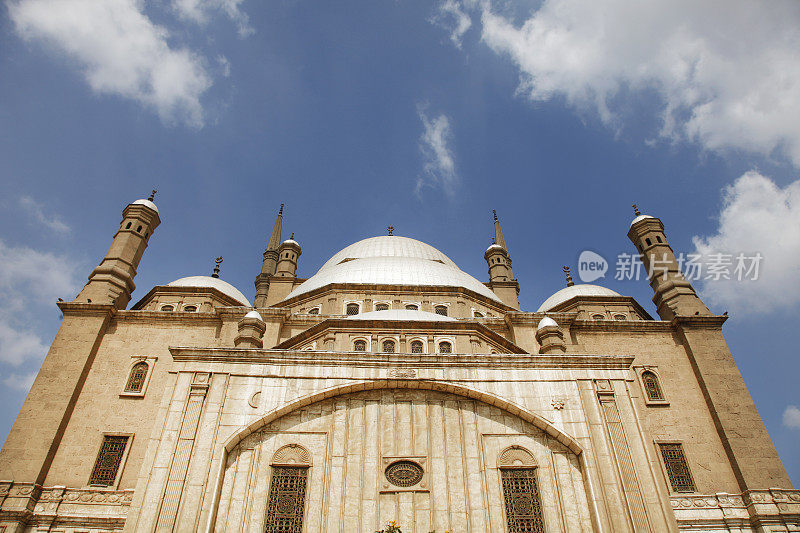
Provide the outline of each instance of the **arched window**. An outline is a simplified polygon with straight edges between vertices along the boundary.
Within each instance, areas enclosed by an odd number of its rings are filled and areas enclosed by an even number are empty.
[[[264,533],[302,533],[308,471],[311,466],[310,455],[306,449],[296,444],[291,444],[281,448],[275,452],[271,466],[271,478],[267,506]]]
[[[365,340],[359,339],[354,342],[354,351],[361,352],[366,352],[366,348],[367,344]]]
[[[442,353],[452,353],[452,345],[450,342],[444,341],[439,343],[439,352]]]
[[[160,309],[161,311],[170,312],[174,311],[174,307],[175,306],[167,304],[169,305],[162,305]]]
[[[423,342],[418,340],[415,340],[411,342],[411,353],[424,353],[424,347]]]
[[[320,311],[319,307],[315,307],[308,310],[308,314],[313,315],[319,315]]]
[[[615,314],[614,316],[614,320],[621,321],[622,321],[626,320],[626,316],[623,314]]]
[[[197,312],[197,306],[193,305],[186,305],[188,306],[184,306],[183,311],[186,312]]]
[[[131,222],[128,222],[126,226],[126,229],[130,229],[132,224]]]
[[[419,310],[419,306],[415,304],[407,304],[405,307],[406,310],[410,310],[415,311]]]
[[[149,365],[145,362],[138,362],[132,368],[128,380],[125,387],[124,392],[129,392],[138,393],[142,392],[149,367]]]
[[[382,344],[382,351],[385,353],[394,353],[395,351],[395,342],[392,340],[385,340]]]
[[[375,310],[378,311],[385,311],[389,309],[389,305],[386,303],[379,303],[375,305]]]
[[[142,226],[138,226],[136,231],[138,232],[136,233],[140,233],[142,229]]]
[[[483,313],[482,313],[478,311],[474,311],[473,316],[477,318],[481,318],[484,317]]]
[[[346,307],[346,314],[349,315],[355,315],[359,314],[360,307],[359,304],[355,303],[348,303]]]
[[[436,306],[435,307],[435,313],[439,315],[446,316],[448,316],[448,309],[446,306],[442,305],[438,305]]]
[[[662,238],[660,236],[656,236],[657,241],[658,243],[662,243]]]
[[[509,533],[544,533],[544,523],[536,473],[537,469],[536,462],[528,450],[518,446],[513,446],[503,452],[498,461],[502,484],[507,524]]]
[[[595,320],[603,320],[605,319],[605,315],[601,314],[593,314],[592,317]]]
[[[658,380],[658,378],[654,372],[647,370],[642,373],[641,377],[648,400],[652,401],[656,400],[664,400],[664,396]]]

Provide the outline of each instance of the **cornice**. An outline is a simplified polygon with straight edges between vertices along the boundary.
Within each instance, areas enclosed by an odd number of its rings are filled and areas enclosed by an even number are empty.
[[[512,368],[558,369],[571,368],[625,370],[630,368],[635,356],[570,354],[548,355],[512,354],[393,354],[375,353],[260,349],[169,347],[175,362],[255,363],[280,365],[383,367],[442,368],[446,367],[507,369]]]
[[[729,317],[726,315],[713,315],[707,316],[694,315],[690,316],[675,316],[670,323],[677,328],[689,327],[699,329],[707,329],[720,330]]]
[[[92,303],[75,301],[69,302],[60,301],[56,304],[65,316],[112,316],[120,312],[111,304],[96,304]]]

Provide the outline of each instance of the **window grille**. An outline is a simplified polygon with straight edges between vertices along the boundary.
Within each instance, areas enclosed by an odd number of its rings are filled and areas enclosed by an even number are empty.
[[[161,311],[170,312],[174,311],[174,306],[172,305],[162,305],[160,309]]]
[[[128,436],[113,436],[105,435],[103,441],[90,477],[89,484],[100,486],[110,486],[114,484],[128,440]]]
[[[446,316],[448,316],[448,309],[446,306],[440,305],[439,306],[435,306],[435,313],[439,315]]]
[[[132,368],[128,380],[125,387],[124,392],[132,392],[137,393],[142,392],[149,367],[147,363],[143,362],[138,362]]]
[[[418,305],[414,304],[407,304],[405,307],[406,310],[410,310],[415,311],[419,310],[419,309]]]
[[[349,315],[355,315],[359,314],[359,305],[355,303],[351,303],[346,305],[346,314]]]
[[[391,340],[385,340],[382,344],[382,348],[384,353],[394,353],[395,351],[395,342]]]
[[[439,352],[442,353],[452,353],[452,344],[449,342],[441,342],[439,345]]]
[[[484,317],[483,313],[482,313],[478,311],[474,311],[474,317],[478,318],[480,317]]]
[[[308,312],[308,314],[313,315],[317,315],[320,313],[320,309],[317,307],[313,307],[315,308],[311,308]]]
[[[544,533],[544,528],[540,498],[535,474],[536,468],[502,468],[501,472],[507,523],[509,533]]]
[[[375,310],[378,311],[385,311],[389,309],[389,305],[385,303],[380,303],[375,305]]]
[[[424,353],[424,347],[422,342],[417,340],[411,342],[411,353]]]
[[[184,312],[197,312],[197,306],[191,305],[187,305],[189,306],[184,306]]]
[[[273,466],[268,500],[265,533],[302,533],[307,475],[308,467],[295,467]]]
[[[626,316],[622,314],[615,314],[614,317],[614,319],[618,321],[622,321],[626,320]]]
[[[655,400],[664,400],[664,396],[656,375],[650,371],[646,371],[641,374],[641,377],[648,400],[652,401]]]
[[[695,486],[682,448],[682,444],[676,443],[661,443],[659,444],[664,462],[673,491],[678,492],[695,492]]]
[[[361,352],[365,352],[366,350],[366,341],[362,340],[356,340],[354,343],[354,351]]]
[[[601,314],[593,314],[592,317],[595,320],[603,320],[606,318],[605,315]]]

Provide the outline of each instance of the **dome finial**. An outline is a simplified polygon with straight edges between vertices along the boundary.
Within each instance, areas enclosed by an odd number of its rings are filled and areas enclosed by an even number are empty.
[[[641,214],[638,208],[638,205],[636,204],[632,204],[633,209],[634,207],[635,214],[636,216],[640,216]]]
[[[220,266],[220,265],[223,261],[223,258],[224,257],[220,256],[215,259],[215,267],[214,269],[211,277],[215,278],[219,278]]]
[[[290,238],[292,240],[294,240],[294,232],[292,232]]]
[[[566,276],[567,287],[570,287],[574,285],[573,279],[571,276],[571,271],[570,267],[566,266],[563,266],[562,269]]]
[[[494,221],[498,221],[498,216],[497,218],[496,210],[492,209]]]
[[[280,204],[279,215],[282,215],[284,207],[284,203]]]
[[[388,234],[389,236],[393,236],[393,232],[395,228],[392,226],[388,226],[387,228]]]
[[[157,192],[157,190],[153,189],[151,192],[150,196],[148,198],[149,201],[154,201],[154,197]]]

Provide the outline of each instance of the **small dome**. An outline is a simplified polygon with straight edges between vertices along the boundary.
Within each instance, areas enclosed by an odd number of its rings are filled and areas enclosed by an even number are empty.
[[[504,250],[504,248],[498,244],[492,244],[487,248],[486,253],[487,253],[494,250]]]
[[[536,312],[545,312],[550,310],[558,305],[567,301],[577,296],[621,296],[620,294],[610,289],[596,285],[588,284],[578,284],[560,290],[545,300]]]
[[[299,247],[299,243],[292,239],[287,239],[280,244],[283,245],[294,245]]]
[[[633,219],[631,223],[631,227],[635,224],[645,219],[649,219],[656,218],[648,215],[640,215]]]
[[[218,278],[214,278],[209,276],[192,276],[179,279],[169,283],[167,286],[212,288],[216,289],[237,301],[244,306],[251,307],[250,303],[242,293],[232,285]]]
[[[252,310],[247,313],[243,318],[246,319],[256,319],[261,322],[263,322],[263,318],[261,316],[256,310]]]
[[[368,312],[352,316],[348,316],[348,319],[363,320],[387,320],[410,321],[455,321],[454,318],[424,311],[399,309],[389,309],[391,310],[376,311]]]
[[[537,330],[546,327],[551,327],[553,326],[558,327],[558,324],[551,318],[547,316],[545,316],[539,323],[537,327]]]
[[[132,201],[132,205],[142,205],[154,210],[157,214],[159,211],[155,203],[150,200],[146,199],[139,199],[133,202]]]

